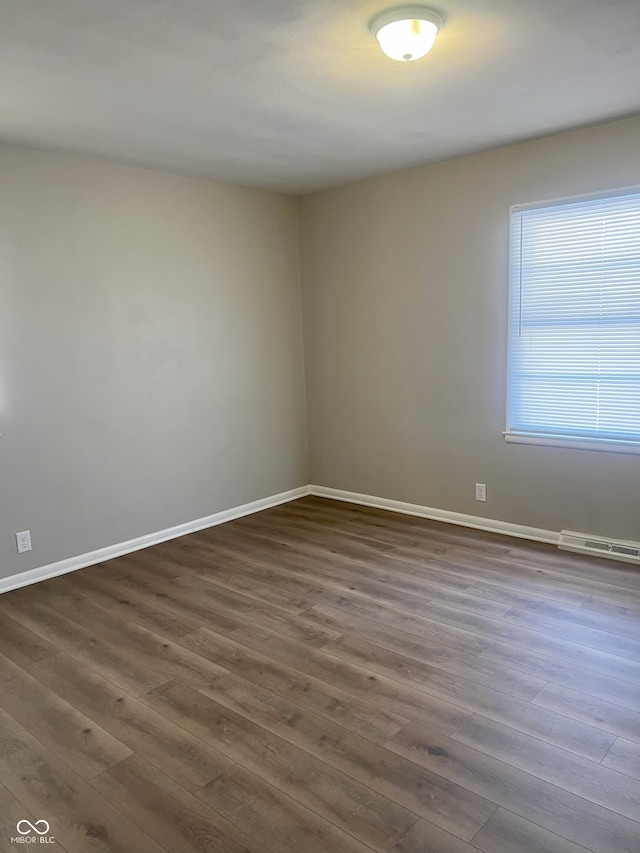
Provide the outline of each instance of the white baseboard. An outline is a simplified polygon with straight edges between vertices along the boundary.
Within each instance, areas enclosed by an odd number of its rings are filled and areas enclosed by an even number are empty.
[[[295,500],[310,494],[323,497],[482,530],[557,545],[561,533],[552,531],[469,515],[316,485],[310,485],[294,489],[240,506],[221,511],[212,515],[90,552],[0,579],[0,594],[18,588],[74,571],[143,549],[153,545]]]
[[[342,501],[382,509],[495,533],[557,545],[561,533],[542,529],[514,524],[507,522],[413,504],[316,485],[310,485],[309,494]]]
[[[143,549],[156,544],[207,528],[303,497],[310,493],[309,486],[304,486],[219,512],[209,516],[175,526],[130,540],[0,579],[0,594],[18,588],[74,571]]]

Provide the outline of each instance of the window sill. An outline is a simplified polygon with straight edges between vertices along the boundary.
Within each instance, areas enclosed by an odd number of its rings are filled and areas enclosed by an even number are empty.
[[[628,454],[640,454],[640,442],[632,442],[571,438],[559,436],[533,434],[525,434],[502,432],[507,443],[535,445],[605,452],[612,452]]]

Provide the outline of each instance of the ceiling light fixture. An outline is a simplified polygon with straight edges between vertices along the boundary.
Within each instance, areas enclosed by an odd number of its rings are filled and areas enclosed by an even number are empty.
[[[438,32],[444,23],[442,13],[429,7],[418,5],[409,5],[388,10],[376,15],[369,24],[369,28],[378,41],[383,52],[392,59],[400,61],[411,61],[423,57],[432,47]]]

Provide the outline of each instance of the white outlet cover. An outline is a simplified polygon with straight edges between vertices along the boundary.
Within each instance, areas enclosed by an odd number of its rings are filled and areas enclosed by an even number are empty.
[[[17,549],[18,553],[23,553],[32,550],[30,531],[24,531],[16,534],[16,539]]]

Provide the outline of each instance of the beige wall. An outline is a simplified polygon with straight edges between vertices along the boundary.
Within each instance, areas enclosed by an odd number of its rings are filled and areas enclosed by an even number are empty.
[[[301,238],[311,480],[316,484],[559,531],[562,527],[640,540],[640,456],[505,444],[501,435],[505,422],[508,217],[511,204],[640,184],[640,120],[632,119],[446,162],[304,197],[301,203]],[[474,501],[474,482],[487,483],[488,503]]]
[[[296,200],[284,196],[7,146],[0,148],[0,563],[0,578],[162,529],[308,483]],[[17,556],[14,533],[30,528],[34,551]]]

